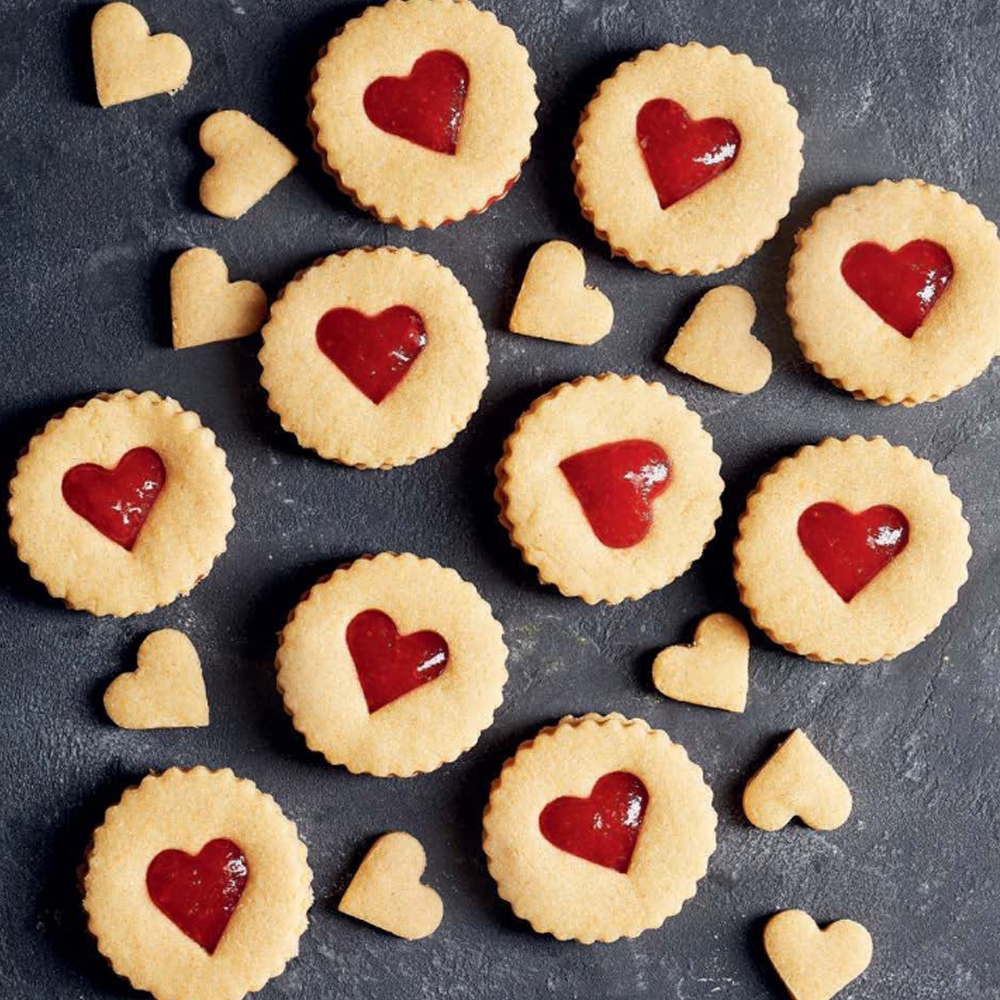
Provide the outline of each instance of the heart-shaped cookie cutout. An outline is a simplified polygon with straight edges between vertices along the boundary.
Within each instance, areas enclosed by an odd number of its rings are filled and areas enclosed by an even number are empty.
[[[769,920],[764,931],[764,948],[773,966],[795,1000],[830,1000],[869,967],[873,953],[873,942],[870,934],[864,926],[852,920],[838,920],[821,930],[811,916],[801,910],[789,910],[778,913]]]
[[[610,300],[598,289],[585,285],[586,266],[583,254],[576,246],[564,241],[551,241],[542,245],[533,255],[515,303],[509,324],[511,332],[548,340],[583,345],[595,344],[609,333],[613,323],[614,313]]]
[[[259,330],[267,315],[267,297],[260,285],[248,280],[230,282],[226,263],[220,255],[211,249],[196,247],[182,253],[172,266],[170,279],[173,343],[175,350],[213,342],[242,338]]]
[[[209,725],[209,707],[199,657],[189,638],[182,631],[163,629],[152,633],[145,638],[138,652],[136,670],[119,675],[110,685],[104,694],[104,707],[112,722],[124,729],[146,729],[200,727]]]
[[[92,56],[98,100],[104,108],[162,93],[174,93],[186,84],[192,63],[191,51],[182,39],[172,34],[151,35],[147,22],[136,8],[127,3],[115,2],[102,6],[93,19],[91,33]]]
[[[746,785],[743,796],[743,807],[748,820],[759,829],[770,831],[782,828],[797,815],[807,826],[817,830],[833,830],[847,821],[852,809],[852,796],[848,786],[802,730],[796,729],[782,744]]]
[[[744,394],[755,392],[765,385],[772,372],[772,357],[767,347],[753,336],[751,332],[756,316],[756,306],[751,294],[738,286],[728,285],[711,289],[698,302],[688,322],[680,329],[664,360],[681,372],[729,392]]]
[[[297,165],[297,157],[265,129],[244,113],[234,110],[223,110],[210,115],[201,126],[199,140],[201,147],[215,162],[202,178],[200,185],[200,200],[208,211],[223,218],[238,219],[273,189]]]
[[[383,835],[371,847],[341,900],[338,909],[344,913],[407,940],[415,940],[429,936],[438,928],[443,916],[442,898],[432,889],[419,880],[426,869],[426,854],[420,842],[408,833],[396,831]]]
[[[693,646],[670,646],[659,653],[653,664],[653,683],[661,693],[675,700],[733,712],[743,712],[746,706],[748,686],[749,640],[746,629],[736,618],[723,612],[705,617],[697,626]]]

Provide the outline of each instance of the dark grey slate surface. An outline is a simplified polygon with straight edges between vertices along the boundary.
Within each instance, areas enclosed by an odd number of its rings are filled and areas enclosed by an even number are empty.
[[[103,111],[95,105],[88,52],[91,2],[0,0],[0,456],[5,477],[24,442],[48,415],[98,390],[125,386],[169,393],[203,415],[229,454],[239,504],[229,552],[191,597],[139,620],[100,620],[55,606],[4,548],[0,559],[0,995],[6,1000],[128,996],[84,935],[74,871],[102,811],[147,770],[178,764],[230,765],[277,797],[309,845],[318,897],[300,957],[262,997],[753,999],[782,995],[758,945],[763,918],[776,908],[801,905],[822,921],[848,915],[872,928],[877,954],[869,974],[844,994],[857,1000],[986,999],[1000,997],[1000,963],[993,929],[1000,906],[1000,690],[998,645],[1000,366],[949,400],[912,411],[853,401],[816,377],[795,349],[781,303],[792,232],[836,192],[883,177],[918,176],[953,187],[1000,218],[997,6],[994,1],[736,0],[484,0],[530,48],[543,102],[534,155],[510,197],[483,216],[434,233],[405,234],[376,224],[350,206],[318,168],[304,124],[304,94],[315,51],[362,4],[310,0],[143,0],[154,29],[180,32],[195,53],[192,80],[182,93]],[[776,356],[776,374],[763,392],[744,400],[670,372],[658,360],[697,293],[721,279],[666,279],[611,260],[577,212],[568,164],[576,117],[597,84],[621,60],[648,46],[693,39],[726,45],[768,65],[793,96],[807,137],[802,192],[777,238],[730,275],[758,296],[761,334]],[[650,658],[663,644],[686,640],[702,613],[738,609],[728,564],[735,519],[757,475],[800,444],[850,432],[881,433],[931,459],[965,500],[975,554],[961,600],[932,639],[890,665],[856,668],[809,665],[754,636],[750,709],[738,718],[665,701],[649,687]],[[174,252],[193,243],[218,247],[238,275],[263,279],[271,292],[318,254],[367,243],[399,243],[435,254],[467,284],[491,331],[491,383],[480,411],[453,447],[408,469],[366,474],[329,465],[299,450],[267,411],[257,382],[256,341],[171,352],[165,281]],[[716,790],[721,845],[696,898],[662,929],[630,942],[587,948],[535,936],[497,899],[479,848],[480,815],[491,779],[520,740],[563,713],[613,709],[643,716],[684,744]],[[702,413],[725,464],[725,517],[705,556],[683,580],[637,604],[592,609],[538,587],[495,521],[490,470],[517,415],[536,395],[567,377],[609,369],[659,379]],[[303,588],[341,560],[379,549],[412,550],[457,568],[493,602],[512,649],[506,703],[476,749],[440,772],[406,782],[353,777],[309,754],[285,718],[273,682],[274,634]],[[151,628],[185,628],[202,654],[213,714],[212,727],[189,733],[122,733],[103,718],[99,696]],[[855,815],[839,832],[756,832],[739,813],[741,784],[782,733],[803,725],[841,770],[855,793]],[[389,828],[408,828],[424,841],[447,917],[434,938],[407,945],[336,914],[335,901],[371,837]],[[583,245],[593,280],[615,300],[615,332],[591,350],[531,341],[502,332],[529,251],[554,235]],[[194,141],[199,121],[217,107],[239,107],[270,127],[302,156],[303,166],[239,223],[216,220],[198,209],[195,187],[205,162]]]

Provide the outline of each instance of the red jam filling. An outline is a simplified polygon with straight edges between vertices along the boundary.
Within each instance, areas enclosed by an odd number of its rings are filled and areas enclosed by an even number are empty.
[[[407,77],[380,77],[367,87],[363,101],[366,114],[375,127],[433,151],[449,155],[455,155],[469,83],[469,71],[465,62],[456,53],[446,50],[435,50],[418,57]]]
[[[667,455],[660,446],[648,440],[628,439],[599,446],[577,453],[563,460],[559,467],[577,498],[597,538],[608,548],[628,548],[642,541],[649,532],[653,520],[652,501],[666,490],[670,479],[670,465]]]
[[[157,452],[147,446],[129,450],[112,470],[90,463],[74,466],[65,473],[62,482],[62,495],[69,507],[109,539],[128,551],[132,550],[156,500],[166,481],[166,467]]]
[[[196,856],[172,849],[162,851],[151,861],[146,874],[147,891],[154,904],[186,935],[210,954],[214,953],[243,894],[249,875],[247,860],[241,848],[229,839],[216,839],[208,842]]]
[[[421,315],[409,306],[397,305],[371,316],[350,308],[333,308],[322,316],[316,328],[316,340],[320,349],[364,395],[377,405],[396,388],[426,345],[427,336]]]
[[[559,849],[591,862],[624,874],[628,871],[643,820],[649,797],[644,782],[626,770],[605,774],[596,782],[589,798],[560,797],[547,804],[539,816],[540,831],[547,840]]]
[[[370,609],[357,614],[347,626],[346,639],[370,714],[438,677],[447,665],[449,653],[448,644],[441,635],[432,631],[420,631],[401,636],[392,617],[379,610]]]
[[[741,139],[740,132],[732,121],[723,118],[691,119],[683,105],[669,99],[654,99],[645,103],[636,117],[636,135],[650,179],[655,189],[662,209],[667,209],[722,174],[734,164],[740,151]]]
[[[864,242],[851,247],[842,260],[841,273],[850,288],[885,322],[907,338],[912,337],[947,288],[954,272],[952,260],[947,250],[937,243],[929,240],[914,240],[893,251],[875,242]]]
[[[802,513],[798,522],[798,536],[803,549],[827,582],[845,603],[849,602],[907,546],[909,535],[909,524],[904,514],[892,505],[877,505],[855,514],[836,503],[822,502],[811,506]]]

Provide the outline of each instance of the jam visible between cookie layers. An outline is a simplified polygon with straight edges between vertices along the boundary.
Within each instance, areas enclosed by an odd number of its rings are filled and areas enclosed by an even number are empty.
[[[357,672],[370,714],[441,675],[448,663],[449,647],[444,638],[434,631],[420,631],[401,636],[394,621],[388,614],[376,609],[370,609],[357,614],[346,627],[346,642]]]
[[[229,839],[214,839],[206,844],[196,856],[180,850],[170,849],[160,852],[149,864],[146,875],[147,891],[154,904],[188,937],[210,954],[214,953],[244,892],[249,876],[247,859],[239,846]]]
[[[69,507],[109,539],[128,551],[132,550],[155,502],[167,481],[165,466],[158,453],[148,446],[129,450],[112,470],[90,463],[73,466],[62,478],[62,495]]]
[[[371,317],[352,308],[333,308],[322,316],[316,327],[316,340],[319,348],[367,398],[378,405],[391,393],[406,375],[426,345],[427,335],[422,317],[415,309],[397,304]]]
[[[603,775],[595,784],[589,798],[561,797],[547,804],[539,816],[539,828],[544,837],[558,849],[623,874],[628,871],[644,817],[649,797],[644,783],[635,775],[624,770]]]
[[[909,539],[909,523],[904,514],[892,505],[877,505],[856,514],[835,503],[822,502],[811,506],[802,513],[798,522],[798,536],[803,549],[825,579],[845,603],[849,603],[880,572],[905,549]]]
[[[460,56],[448,50],[435,50],[418,57],[407,77],[380,77],[367,87],[363,100],[365,111],[370,121],[378,128],[430,150],[448,155],[455,155],[469,86],[469,69]]]
[[[740,151],[741,134],[733,122],[723,118],[691,119],[684,107],[676,101],[660,98],[645,103],[636,117],[636,135],[650,179],[655,189],[662,209],[667,209],[722,174],[734,164]]]
[[[577,498],[598,540],[608,548],[628,548],[641,542],[649,532],[653,519],[652,502],[667,489],[670,478],[670,463],[664,450],[654,442],[640,439],[627,439],[598,446],[575,454],[563,460],[559,467]]]
[[[947,250],[938,243],[928,240],[914,240],[894,251],[874,242],[858,243],[846,253],[841,264],[842,276],[852,290],[889,325],[908,338],[912,337],[948,287],[954,273],[952,260]]]

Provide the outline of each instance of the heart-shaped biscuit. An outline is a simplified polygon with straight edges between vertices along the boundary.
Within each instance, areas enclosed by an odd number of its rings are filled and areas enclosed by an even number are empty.
[[[852,808],[852,795],[847,785],[801,729],[796,729],[782,744],[746,785],[743,796],[743,807],[749,821],[759,829],[772,831],[783,827],[796,815],[813,830],[830,830],[839,827],[848,819]]]
[[[438,928],[443,916],[443,906],[440,896],[431,888],[421,883],[420,878],[426,868],[426,854],[419,841],[406,832],[391,832],[378,838],[368,852],[341,900],[338,909],[342,912],[407,940],[415,940],[429,936]]]
[[[778,913],[770,919],[764,930],[764,947],[773,966],[795,1000],[829,1000],[866,970],[872,960],[873,946],[871,935],[865,927],[851,920],[839,920],[821,930],[809,914],[799,910],[789,910]]]
[[[297,157],[265,129],[244,113],[234,110],[223,110],[210,115],[201,126],[199,140],[201,147],[215,162],[202,178],[200,186],[200,200],[207,210],[220,217],[234,219],[239,218],[278,184],[297,165]]]
[[[167,33],[152,35],[142,14],[129,3],[115,2],[102,6],[93,19],[91,33],[92,54],[98,100],[104,108],[162,93],[174,93],[186,84],[192,63],[191,51],[180,37]]]
[[[593,344],[608,335],[615,315],[610,300],[598,289],[585,285],[585,263],[583,253],[572,244],[562,241],[551,241],[542,245],[533,255],[512,312],[508,329],[512,332],[544,339],[582,345]]]
[[[266,294],[257,283],[246,280],[230,282],[226,263],[220,255],[211,249],[195,247],[179,255],[171,270],[170,281],[173,339],[173,346],[178,349],[219,341],[237,339],[258,331],[266,318],[268,308]]]
[[[653,664],[653,683],[661,693],[674,700],[741,713],[746,707],[748,686],[749,640],[746,629],[736,618],[723,612],[707,616],[698,624],[692,646],[672,646],[660,651]]]
[[[149,634],[138,650],[137,670],[119,675],[110,685],[104,694],[104,707],[113,722],[124,729],[141,729],[203,727],[209,724],[209,710],[199,657],[189,638],[182,631],[163,629]]]
[[[738,286],[728,285],[711,289],[700,299],[687,323],[680,329],[664,360],[683,373],[730,392],[744,394],[759,390],[766,384],[772,372],[772,359],[768,348],[750,333],[757,314],[755,304],[751,294]]]

